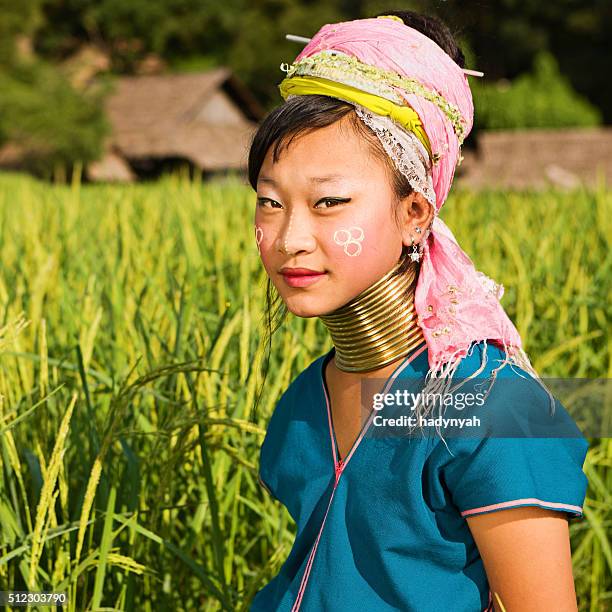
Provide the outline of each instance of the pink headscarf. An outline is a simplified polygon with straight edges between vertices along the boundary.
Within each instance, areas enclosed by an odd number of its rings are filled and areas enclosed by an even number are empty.
[[[462,116],[466,137],[472,128],[474,112],[470,88],[463,70],[431,39],[420,32],[394,19],[371,18],[324,25],[296,58],[295,62],[324,50],[336,50],[356,58],[365,64],[388,70],[403,76],[414,78],[427,88],[441,94],[443,98],[457,107]],[[431,143],[433,154],[438,153],[442,158],[433,166],[432,175],[438,211],[448,195],[458,160],[460,147],[451,122],[436,104],[412,93],[400,91],[406,101],[418,114]]]
[[[429,366],[428,378],[449,378],[474,341],[492,340],[505,348],[508,358],[504,363],[512,362],[535,374],[521,346],[521,337],[499,302],[504,289],[476,269],[468,256],[460,247],[450,230],[437,215],[449,192],[460,153],[460,141],[457,131],[457,118],[463,128],[462,138],[468,135],[473,123],[473,102],[467,78],[458,64],[432,40],[418,31],[395,19],[371,18],[324,25],[296,58],[295,62],[320,52],[334,50],[356,58],[362,63],[414,79],[426,88],[441,95],[457,113],[454,123],[439,105],[405,89],[394,88],[419,115],[437,161],[432,165],[431,172],[436,199],[435,216],[431,231],[424,242],[422,261],[415,294],[415,309],[428,346]]]

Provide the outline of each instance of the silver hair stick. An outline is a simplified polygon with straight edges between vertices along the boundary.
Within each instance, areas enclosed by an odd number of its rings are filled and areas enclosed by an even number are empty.
[[[480,71],[472,70],[463,68],[462,71],[467,75],[469,75],[477,77],[483,77],[484,73]]]
[[[310,43],[311,38],[295,35],[290,34],[286,34],[285,36],[287,40],[304,44]],[[480,71],[462,68],[462,71],[467,75],[478,77],[483,77],[484,73]]]
[[[289,40],[300,43],[306,44],[312,39],[310,38],[304,37],[290,34],[286,34],[286,39]]]

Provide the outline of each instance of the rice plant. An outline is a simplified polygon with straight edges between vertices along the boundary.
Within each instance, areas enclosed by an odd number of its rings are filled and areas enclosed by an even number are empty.
[[[261,380],[265,274],[258,258],[253,231],[254,197],[240,180],[204,184],[175,174],[152,184],[82,185],[77,176],[71,184],[48,185],[27,177],[4,174],[0,182],[0,589],[67,592],[70,610],[246,610],[254,593],[276,573],[291,548],[294,530],[289,514],[269,497],[257,482],[258,453],[268,419],[281,393],[302,369],[332,346],[319,319],[290,318],[275,336],[257,423],[248,420]],[[612,366],[608,324],[612,193],[603,186],[595,190],[525,193],[457,191],[444,207],[442,216],[479,269],[506,286],[503,303],[524,338],[537,371],[546,376],[611,377]],[[581,611],[612,610],[610,529],[612,442],[593,438],[585,467],[590,482],[584,520],[571,523],[574,572]]]

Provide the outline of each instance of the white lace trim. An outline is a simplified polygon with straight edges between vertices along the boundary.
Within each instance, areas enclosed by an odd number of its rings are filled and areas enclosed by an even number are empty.
[[[431,173],[431,166],[427,151],[416,135],[399,126],[389,117],[376,114],[357,104],[353,104],[358,116],[377,136],[386,152],[393,161],[398,169],[408,180],[413,189],[423,195],[432,205],[436,210],[436,198]]]

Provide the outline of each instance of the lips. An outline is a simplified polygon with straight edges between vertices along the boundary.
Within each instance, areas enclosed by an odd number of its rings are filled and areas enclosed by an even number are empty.
[[[286,285],[294,289],[303,289],[311,286],[319,282],[326,277],[327,272],[322,272],[306,268],[287,268],[285,267],[280,270]]]
[[[284,276],[293,277],[316,276],[321,275],[326,273],[323,272],[306,268],[281,268],[280,273],[284,275]]]

